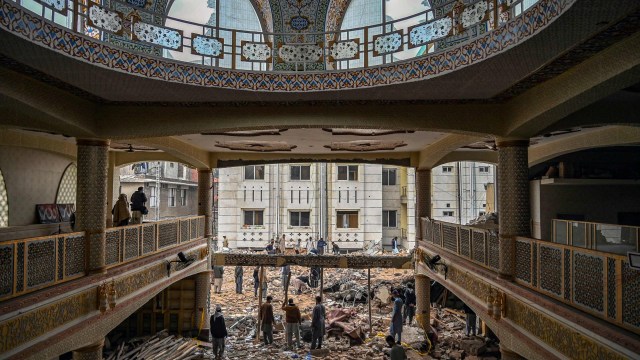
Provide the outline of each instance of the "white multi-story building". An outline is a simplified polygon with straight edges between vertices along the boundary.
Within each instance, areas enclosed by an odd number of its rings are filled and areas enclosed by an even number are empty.
[[[303,246],[310,237],[316,240],[321,237],[336,242],[342,249],[360,249],[365,242],[376,242],[382,240],[383,245],[389,245],[395,235],[404,247],[412,248],[415,240],[415,173],[413,169],[402,167],[367,164],[329,164],[325,163],[305,164],[290,164],[253,165],[242,167],[220,169],[217,181],[218,238],[227,237],[230,246],[240,248],[260,248],[266,246],[269,240],[284,235],[289,247],[293,246],[299,239]]]
[[[434,219],[448,222],[465,224],[488,211],[493,211],[495,202],[493,188],[495,181],[495,165],[476,162],[456,162],[438,166],[432,170],[432,215]]]

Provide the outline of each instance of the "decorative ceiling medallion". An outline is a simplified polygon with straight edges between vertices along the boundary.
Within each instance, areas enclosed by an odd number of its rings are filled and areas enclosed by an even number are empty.
[[[290,25],[292,29],[299,31],[305,30],[309,27],[310,23],[309,19],[307,17],[298,15],[299,16],[295,16],[290,19],[289,24]]]
[[[211,132],[201,133],[201,135],[218,135],[227,136],[246,137],[250,137],[272,135],[281,135],[281,133],[286,131],[289,129],[269,129],[265,130],[255,130],[237,131],[215,132]]]
[[[399,147],[402,147],[408,145],[403,141],[391,141],[369,140],[354,140],[356,141],[338,142],[332,142],[331,145],[326,145],[323,147],[331,149],[331,151],[350,151],[363,152],[370,151],[389,150],[393,150]]]
[[[367,136],[378,136],[391,134],[402,133],[413,133],[416,131],[410,130],[396,130],[374,129],[362,129],[340,128],[323,128],[322,131],[330,132],[334,135],[344,135]]]
[[[286,151],[290,151],[298,146],[292,145],[282,141],[258,141],[242,140],[240,141],[230,141],[222,142],[216,141],[215,147],[226,148],[232,150],[244,151],[263,152]]]

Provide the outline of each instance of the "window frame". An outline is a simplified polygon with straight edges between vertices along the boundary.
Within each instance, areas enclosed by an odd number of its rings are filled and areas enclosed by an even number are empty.
[[[180,202],[181,206],[187,206],[188,201],[187,200],[188,193],[188,189],[180,189]]]
[[[455,216],[455,214],[453,210],[449,211],[443,211],[443,215],[441,216],[447,216],[451,217]]]
[[[397,169],[395,168],[383,168],[382,171],[382,185],[385,186],[397,186]],[[393,178],[391,177],[391,173],[393,173]],[[392,183],[391,183],[390,179],[393,179]],[[386,179],[386,183],[385,185],[385,181]]]
[[[358,181],[359,166],[357,165],[337,165],[337,180],[340,181]],[[346,174],[345,172],[346,177],[345,179],[341,179],[341,174],[340,169],[342,168],[346,168]],[[352,179],[351,175],[354,175]]]
[[[311,179],[311,166],[309,165],[296,164],[294,165],[290,165],[290,174],[289,179],[292,181],[310,181]],[[308,168],[308,178],[303,178],[303,168]],[[298,179],[294,179],[294,174],[293,170],[294,168],[298,168]]]
[[[168,207],[176,207],[176,203],[177,189],[175,188],[168,188]],[[173,197],[172,195],[173,193]]]
[[[360,225],[359,218],[359,210],[336,210],[336,229],[358,229]],[[355,226],[351,226],[351,218],[352,220],[355,215],[355,222],[356,222]],[[344,220],[347,219],[347,226],[345,226]],[[340,226],[341,223],[343,226]]]
[[[289,226],[292,227],[310,227],[311,221],[311,211],[309,210],[290,210],[289,213]],[[308,216],[306,220],[307,220],[307,225],[303,224],[302,219],[303,221],[302,214],[307,212]],[[293,223],[294,218],[294,214],[297,214],[297,224]]]
[[[265,165],[245,165],[243,169],[243,176],[244,180],[253,181],[264,181],[265,177]],[[261,167],[262,169],[261,178],[256,178],[256,168],[258,168]],[[251,167],[253,176],[252,178],[248,178],[247,175],[247,169]]]
[[[442,173],[453,173],[453,166],[442,166]]]
[[[490,171],[490,167],[488,166],[479,166],[478,168],[478,172],[481,173],[489,173]]]
[[[398,228],[398,219],[397,210],[382,210],[382,227],[385,228]],[[393,224],[395,226],[390,226],[390,221],[393,217]],[[385,219],[386,221],[386,227],[385,224]]]
[[[242,210],[243,214],[243,227],[247,227],[264,226],[264,209],[244,209]],[[250,212],[252,213],[251,219],[252,217],[252,224],[247,224],[247,213]],[[256,224],[256,217],[257,213],[261,213],[260,220],[261,224]]]
[[[159,189],[155,186],[149,186],[149,195],[150,207],[153,208],[158,208],[159,206],[159,202],[158,193]]]

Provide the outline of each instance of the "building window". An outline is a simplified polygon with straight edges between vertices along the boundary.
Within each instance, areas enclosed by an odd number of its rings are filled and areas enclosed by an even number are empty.
[[[171,207],[175,207],[176,205],[176,188],[169,188],[168,201],[168,206]]]
[[[258,225],[259,226],[263,225],[263,210],[244,210],[244,225],[247,226],[254,226]]]
[[[358,228],[358,211],[337,211],[337,228]]]
[[[383,210],[382,215],[382,226],[388,228],[397,228],[397,211],[395,210]]]
[[[482,207],[486,207],[486,203],[484,203],[483,202]]]
[[[450,203],[446,203],[446,207],[449,208],[450,208]]]
[[[264,180],[264,165],[248,165],[250,166],[245,166],[245,180]]]
[[[454,216],[454,212],[452,211],[443,211],[443,216]]]
[[[396,169],[384,169],[383,167],[382,172],[382,185],[396,185]]]
[[[310,166],[308,165],[291,165],[290,168],[290,179],[293,180],[310,180]]]
[[[290,214],[290,226],[302,226],[306,227],[310,226],[310,212],[308,211],[291,211]]]
[[[443,166],[442,169],[442,173],[452,173],[453,171],[453,166]]]
[[[150,207],[158,207],[158,203],[157,188],[154,186],[152,186],[148,189],[150,189],[150,194],[149,199],[150,203]]]
[[[489,166],[482,166],[478,167],[479,174],[480,173],[488,173],[489,171]]]
[[[338,166],[338,180],[357,181],[358,179],[358,166],[356,165],[347,165],[345,166]]]
[[[180,198],[181,204],[181,206],[186,206],[187,204],[187,189],[181,189],[180,194],[181,194]]]
[[[176,163],[170,162],[169,164],[170,168],[174,168],[175,164]]]

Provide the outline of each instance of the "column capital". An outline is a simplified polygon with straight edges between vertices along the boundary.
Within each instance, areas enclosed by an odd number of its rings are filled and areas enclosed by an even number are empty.
[[[79,146],[110,146],[110,140],[108,139],[82,139],[78,138],[77,140],[76,138],[76,144]]]
[[[197,169],[199,174],[210,174],[212,173],[212,169],[210,168],[199,168]]]
[[[416,171],[419,172],[430,172],[433,170],[430,168],[423,167],[420,167],[416,168]]]

